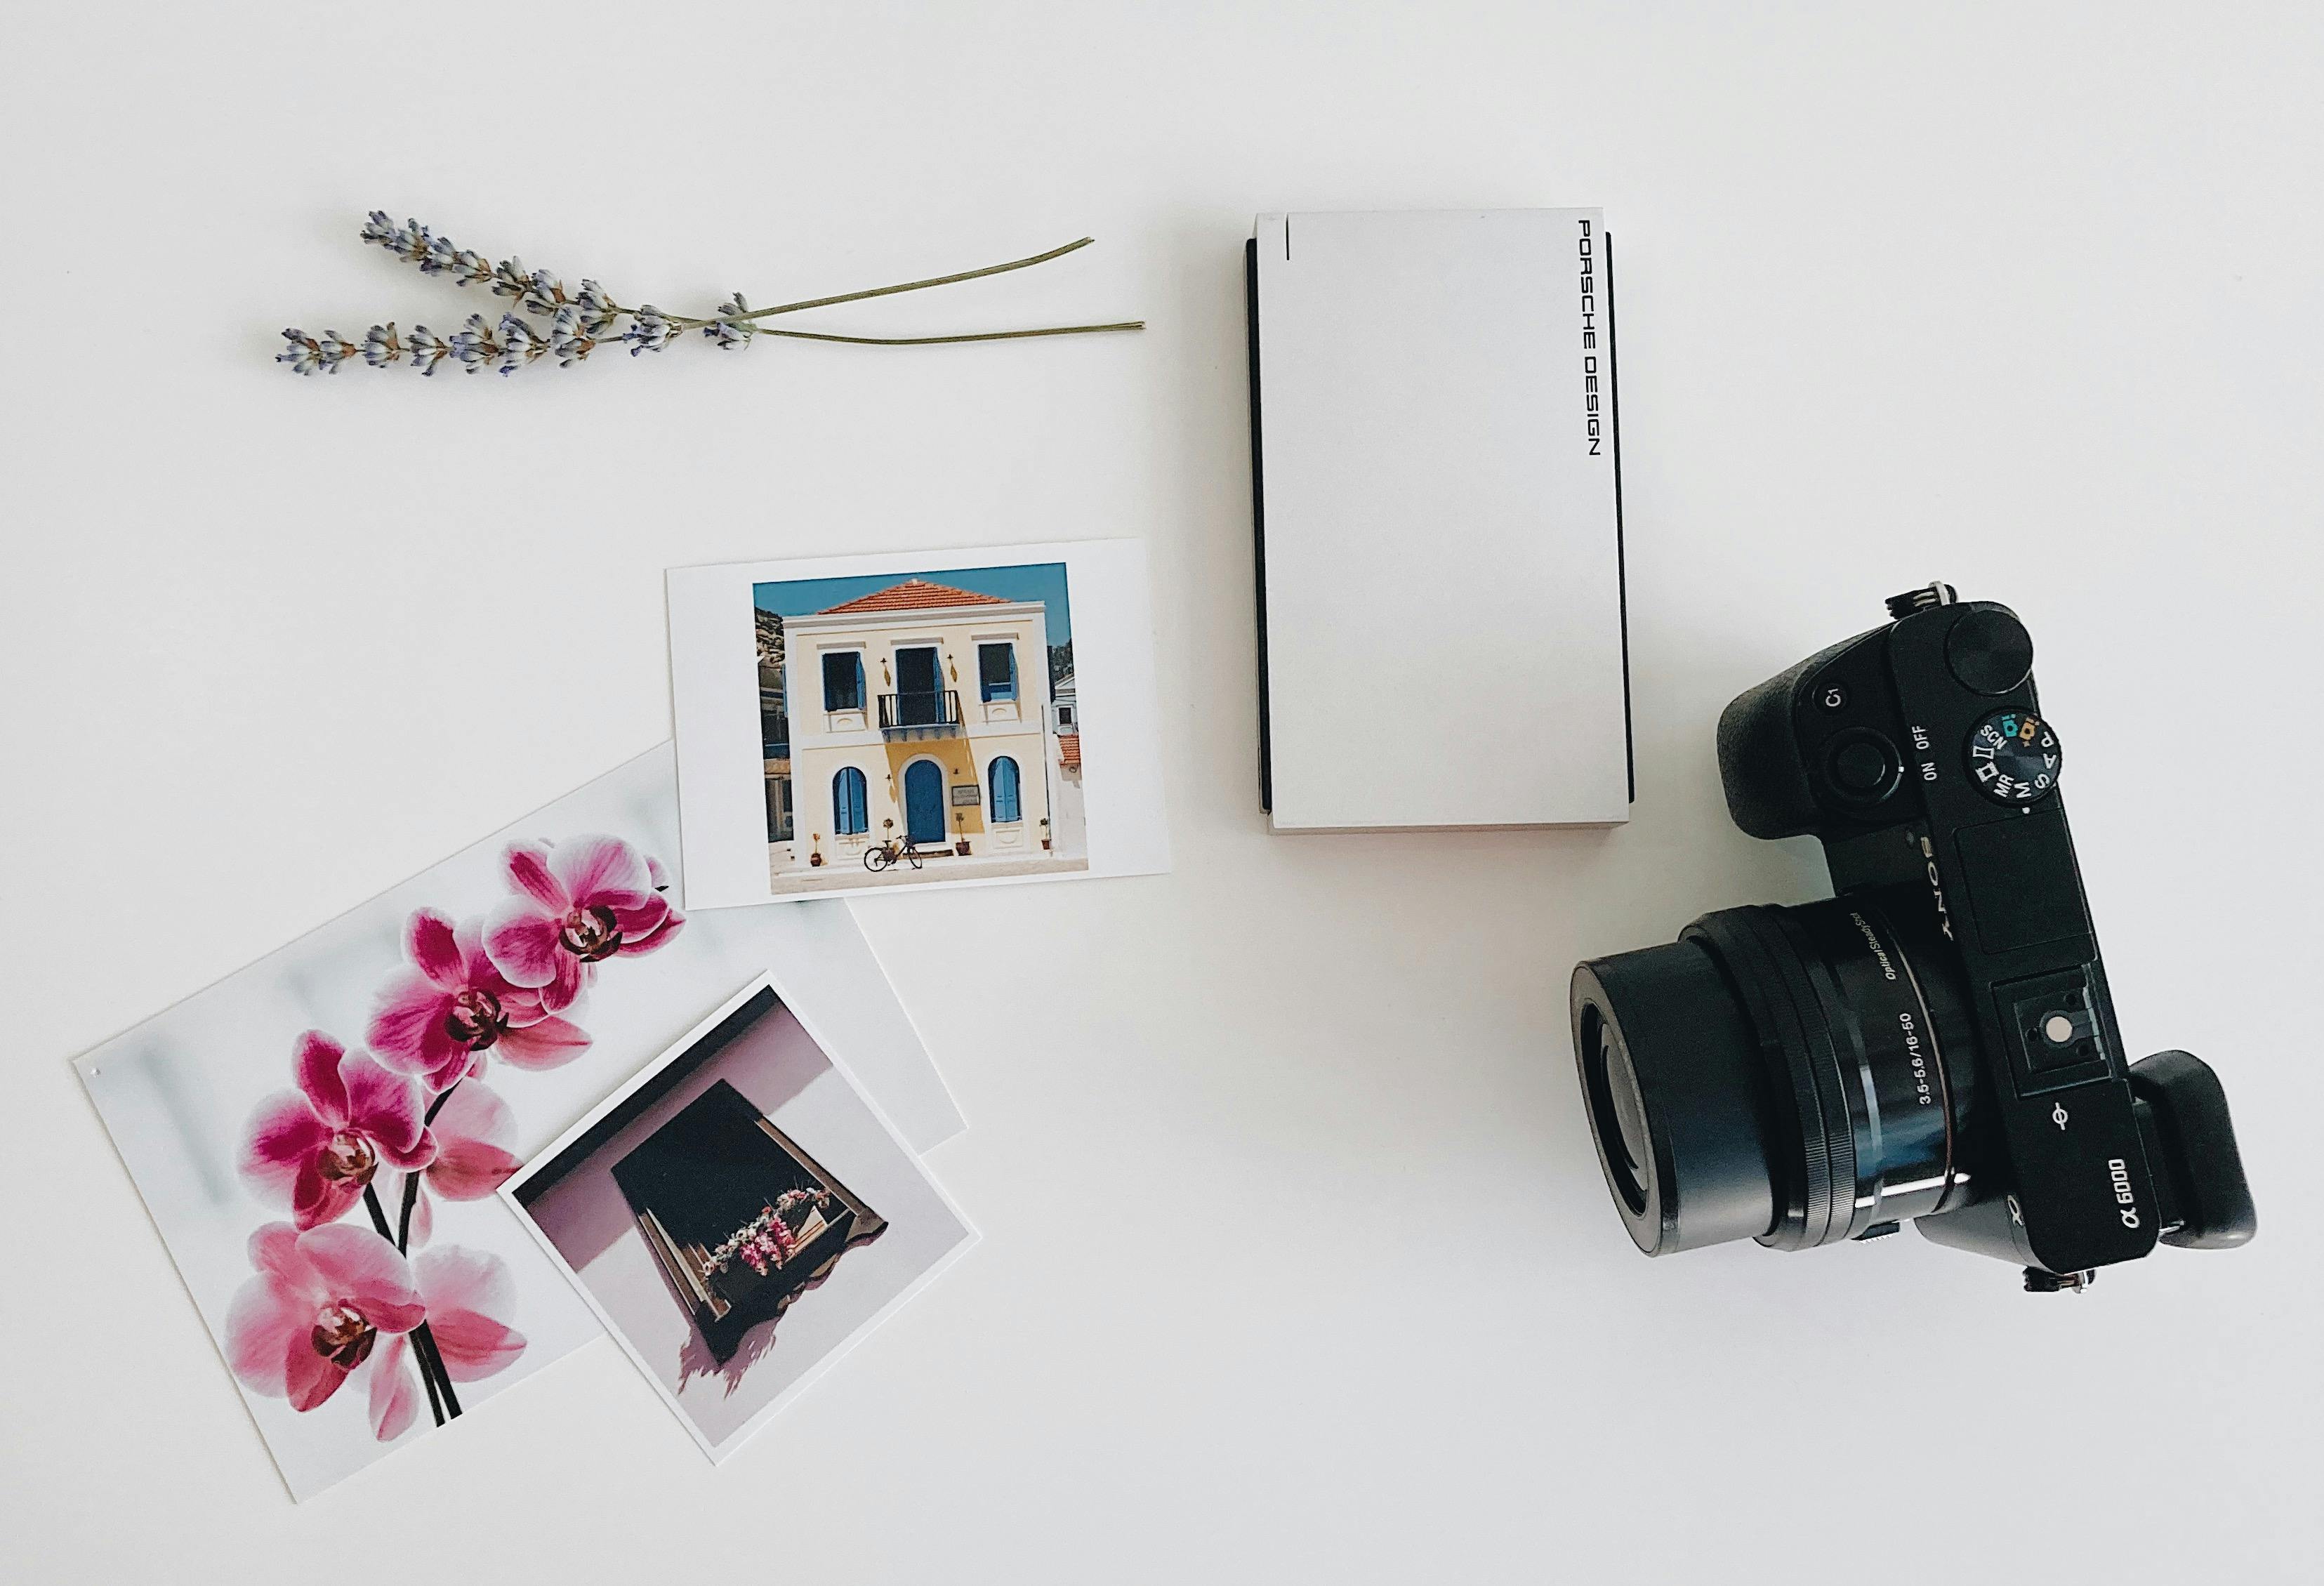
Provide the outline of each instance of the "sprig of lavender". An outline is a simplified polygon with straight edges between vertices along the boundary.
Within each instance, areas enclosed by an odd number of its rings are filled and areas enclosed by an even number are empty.
[[[1142,329],[1143,320],[923,337],[876,337],[787,329],[761,323],[777,316],[975,279],[1043,263],[1092,244],[1088,237],[1026,259],[944,276],[753,309],[739,290],[703,318],[672,314],[650,304],[623,307],[595,280],[584,278],[573,291],[551,271],[529,269],[514,255],[494,264],[413,219],[398,226],[383,211],[374,210],[360,231],[360,238],[460,287],[482,284],[516,305],[493,323],[478,313],[447,338],[417,324],[408,338],[392,323],[373,326],[359,344],[327,330],[317,337],[295,327],[284,330],[285,348],[276,358],[301,374],[331,373],[358,355],[372,368],[403,363],[432,375],[448,359],[472,373],[488,366],[507,376],[549,355],[562,368],[577,364],[605,343],[626,344],[632,355],[664,349],[687,331],[696,330],[722,350],[740,350],[761,335],[853,345],[918,346]],[[537,327],[525,315],[549,321]]]

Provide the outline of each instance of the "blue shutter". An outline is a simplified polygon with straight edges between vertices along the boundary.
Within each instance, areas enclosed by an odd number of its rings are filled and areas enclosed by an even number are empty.
[[[866,779],[860,770],[847,766],[835,775],[833,788],[835,829],[840,834],[859,834],[868,830],[867,791]]]
[[[1019,778],[1017,762],[1011,757],[996,757],[989,770],[991,817],[996,823],[1013,823],[1020,820]]]
[[[979,675],[981,696],[984,702],[1013,700],[1018,696],[1014,643],[1001,642],[979,645]]]
[[[826,712],[863,709],[864,689],[862,661],[861,652],[825,653],[822,658],[824,707]]]

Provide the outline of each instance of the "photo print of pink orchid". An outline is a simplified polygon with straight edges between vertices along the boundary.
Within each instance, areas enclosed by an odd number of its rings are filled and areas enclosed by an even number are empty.
[[[293,1497],[304,1498],[475,1406],[599,1333],[600,1324],[497,1193],[545,1143],[749,979],[774,968],[828,1027],[916,1151],[957,1131],[961,1120],[878,963],[842,905],[689,918],[679,904],[674,756],[664,745],[109,1041],[76,1065]]]
[[[366,1371],[374,1435],[390,1442],[410,1426],[414,1405],[405,1349],[437,1425],[462,1414],[457,1383],[482,1380],[515,1363],[526,1341],[484,1306],[512,1291],[505,1264],[493,1253],[449,1245],[410,1259],[433,1231],[433,1200],[487,1196],[520,1165],[512,1154],[469,1136],[448,1142],[466,1162],[448,1180],[428,1175],[443,1146],[430,1130],[461,1091],[485,1099],[463,1110],[465,1119],[506,1117],[507,1106],[482,1078],[493,1047],[513,1033],[536,1070],[576,1059],[590,1044],[586,1030],[552,1012],[574,1009],[602,960],[667,947],[686,921],[666,900],[667,874],[621,838],[591,834],[554,844],[515,842],[503,852],[503,875],[521,898],[494,910],[492,930],[422,908],[409,916],[404,942],[412,969],[393,973],[376,996],[371,1035],[402,1074],[314,1029],[299,1037],[294,1062],[299,1088],[261,1101],[248,1123],[240,1166],[244,1180],[264,1197],[288,1203],[293,1223],[270,1222],[251,1236],[254,1275],[236,1296],[227,1323],[227,1357],[245,1387],[308,1412],[326,1403],[349,1376]],[[535,1043],[524,1034],[553,1020],[557,1037]],[[370,1231],[342,1221],[361,1205]]]

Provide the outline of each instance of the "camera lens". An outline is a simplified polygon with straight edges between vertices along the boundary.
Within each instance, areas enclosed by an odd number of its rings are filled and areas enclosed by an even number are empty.
[[[1636,1076],[1614,1031],[1596,1007],[1584,1009],[1579,1037],[1585,1087],[1593,1116],[1602,1123],[1605,1167],[1609,1185],[1632,1214],[1642,1213],[1646,1208],[1646,1165],[1650,1159],[1643,1100],[1639,1095]]]
[[[1886,897],[1852,896],[1797,908],[1745,908],[1703,916],[1674,944],[1586,962],[1575,970],[1571,998],[1577,1062],[1602,1169],[1635,1243],[1652,1255],[1750,1237],[1775,1248],[1807,1249],[1967,1200],[1974,1074],[1967,1021],[1925,899],[1903,891]],[[1891,920],[1913,920],[1922,951]]]
[[[1775,1167],[1769,1152],[1759,1061],[1748,1027],[1722,974],[1700,942],[1683,938],[1678,943],[1583,964],[1574,973],[1573,1002],[1576,1047],[1591,1127],[1605,1175],[1635,1242],[1649,1255],[1759,1235],[1775,1222]]]

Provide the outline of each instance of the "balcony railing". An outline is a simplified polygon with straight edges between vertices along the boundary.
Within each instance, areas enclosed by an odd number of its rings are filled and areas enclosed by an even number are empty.
[[[930,734],[959,731],[962,722],[959,696],[956,690],[881,694],[879,697],[879,720],[881,732],[904,733],[922,733]]]

